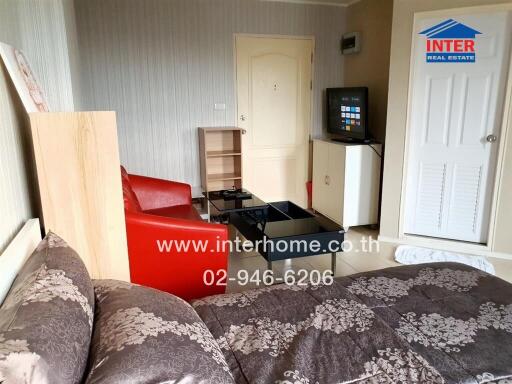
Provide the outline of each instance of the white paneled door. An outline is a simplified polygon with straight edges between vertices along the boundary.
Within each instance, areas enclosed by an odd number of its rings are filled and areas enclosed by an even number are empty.
[[[238,109],[238,125],[247,131],[243,136],[243,186],[265,201],[289,200],[306,207],[307,198],[305,184],[308,177],[308,142],[311,120],[311,87],[313,42],[311,39],[293,38],[236,36],[237,93]]]
[[[444,17],[428,18],[418,18],[415,24],[410,116],[409,121],[409,137],[407,155],[407,176],[405,188],[405,211],[404,233],[479,243],[487,243],[492,199],[510,53],[511,15],[507,11],[460,14],[455,12]]]

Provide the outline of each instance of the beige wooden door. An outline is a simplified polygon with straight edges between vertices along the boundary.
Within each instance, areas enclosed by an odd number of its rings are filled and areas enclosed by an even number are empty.
[[[236,36],[237,99],[238,103],[238,126],[246,130],[242,138],[243,148],[243,187],[247,189],[266,201],[289,200],[306,207],[307,197],[305,184],[308,176],[308,144],[311,120],[311,97],[313,40],[305,38],[295,38]]]

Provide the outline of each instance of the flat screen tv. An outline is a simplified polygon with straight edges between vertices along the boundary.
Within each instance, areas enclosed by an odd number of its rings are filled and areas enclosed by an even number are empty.
[[[334,135],[334,139],[339,139],[345,141],[365,141],[369,140],[367,123],[368,119],[367,113],[368,107],[368,87],[349,87],[345,88],[326,88],[327,108],[327,128],[328,132]]]

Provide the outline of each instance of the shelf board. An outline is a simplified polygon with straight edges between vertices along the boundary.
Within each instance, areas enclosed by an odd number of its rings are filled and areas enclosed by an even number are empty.
[[[243,131],[243,128],[232,126],[226,126],[224,127],[200,127],[199,129],[206,131],[204,132],[206,133],[213,132],[228,131],[226,132],[232,131],[230,132],[236,131],[234,132],[239,132]]]
[[[222,173],[218,174],[212,174],[208,175],[208,181],[216,181],[233,180],[237,180],[242,178],[241,175],[234,173]]]
[[[234,150],[220,150],[218,151],[207,151],[207,158],[221,157],[230,156],[237,156],[241,155],[241,152]]]

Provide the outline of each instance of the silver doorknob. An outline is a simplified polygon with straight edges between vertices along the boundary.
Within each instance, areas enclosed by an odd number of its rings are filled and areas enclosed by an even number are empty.
[[[242,114],[240,117],[241,122],[242,121],[245,121],[246,119],[245,115]]]
[[[497,141],[497,136],[492,134],[491,134],[486,137],[486,141],[490,143],[493,143]]]

